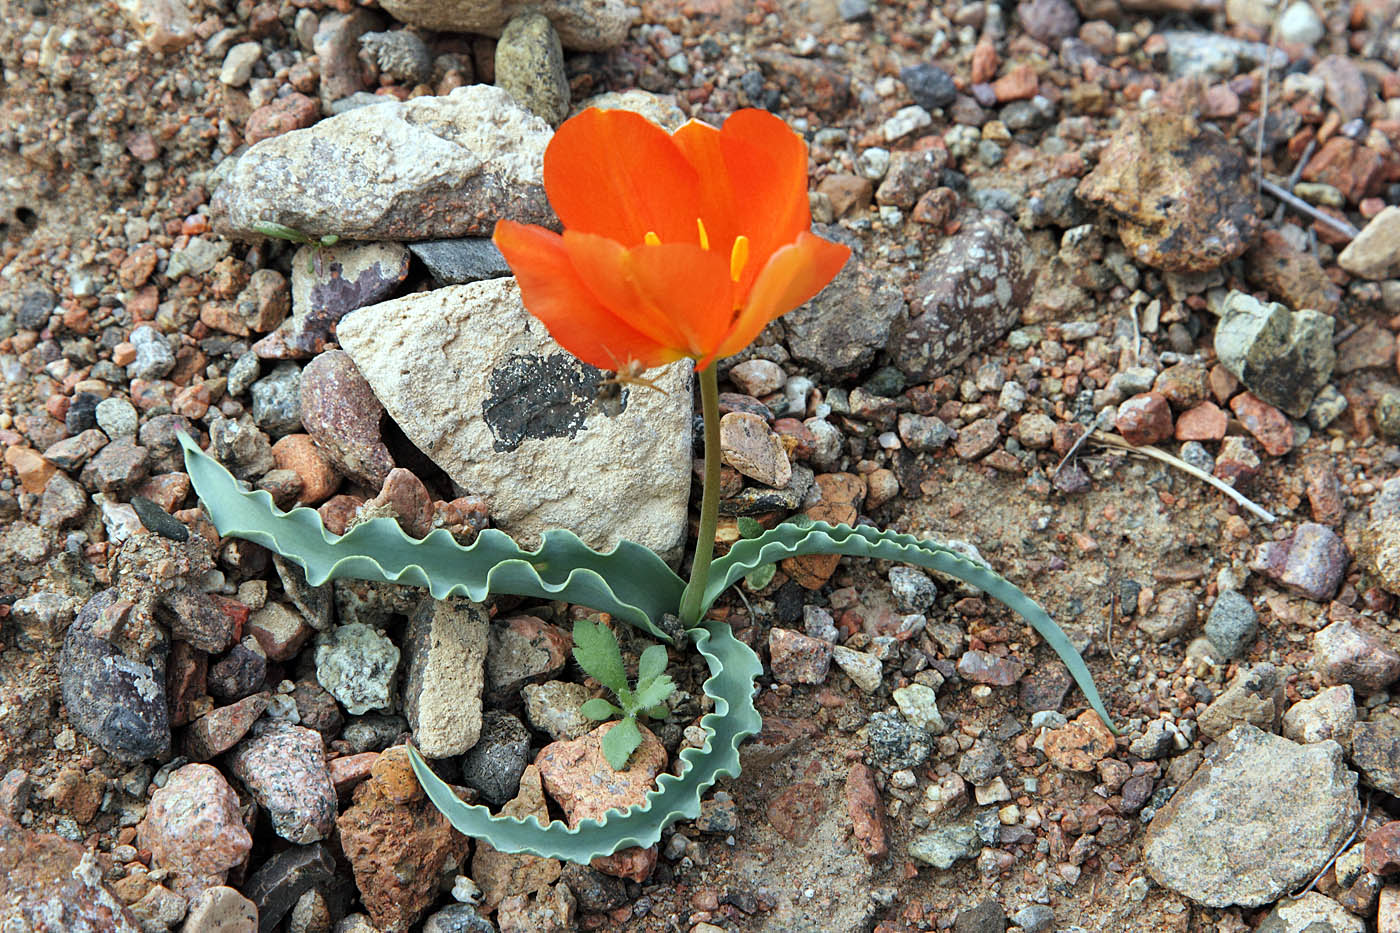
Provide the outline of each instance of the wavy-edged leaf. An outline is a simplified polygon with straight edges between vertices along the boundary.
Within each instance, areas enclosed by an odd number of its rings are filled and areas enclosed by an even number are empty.
[[[665,613],[675,613],[685,584],[653,551],[626,540],[609,552],[594,551],[568,530],[547,530],[539,550],[523,550],[507,535],[495,529],[483,530],[469,547],[458,544],[447,531],[438,528],[419,541],[408,537],[393,519],[383,518],[362,522],[340,537],[326,531],[316,511],[303,507],[284,512],[276,508],[266,490],[246,491],[227,471],[185,434],[180,435],[186,470],[216,529],[224,536],[243,538],[266,546],[302,567],[312,587],[337,578],[354,578],[422,586],[439,600],[460,594],[479,602],[496,593],[566,601],[605,611],[668,643],[673,639],[657,624]]]
[[[602,820],[584,819],[572,830],[558,820],[543,827],[533,815],[525,819],[492,816],[484,806],[463,803],[410,746],[410,757],[416,776],[430,799],[462,834],[483,840],[502,852],[524,852],[586,864],[593,858],[633,846],[646,847],[658,843],[663,830],[678,820],[698,817],[702,794],[721,778],[740,773],[738,748],[742,741],[760,730],[762,722],[753,702],[755,680],[762,670],[761,662],[750,648],[736,639],[726,624],[711,621],[688,631],[696,648],[705,659],[711,673],[702,690],[715,701],[715,709],[699,721],[709,738],[701,748],[688,747],[680,750],[680,775],[662,774],[643,804],[624,810],[609,811]]]
[[[771,564],[788,557],[813,554],[835,554],[900,561],[943,573],[983,590],[1023,617],[1058,655],[1096,713],[1112,729],[1112,723],[1084,661],[1063,631],[1036,602],[1003,577],[946,546],[905,534],[878,530],[867,526],[831,525],[821,521],[804,526],[785,522],[757,537],[736,542],[726,555],[712,562],[709,581],[702,599],[702,611],[712,605],[724,590],[762,565]]]

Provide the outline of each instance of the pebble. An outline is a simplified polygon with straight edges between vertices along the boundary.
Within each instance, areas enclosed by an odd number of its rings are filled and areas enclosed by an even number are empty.
[[[254,425],[250,417],[246,415],[238,419],[222,418],[210,424],[210,453],[237,478],[247,480],[258,478],[276,467],[269,440],[266,435]]]
[[[1316,933],[1323,930],[1329,930],[1333,933],[1366,933],[1366,924],[1336,901],[1315,891],[1309,891],[1296,898],[1286,898],[1280,901],[1263,920],[1260,929],[1272,933]]]
[[[1285,702],[1283,677],[1273,665],[1266,662],[1248,668],[1242,667],[1223,692],[1199,714],[1197,719],[1201,732],[1211,738],[1218,738],[1237,726],[1246,723],[1271,732],[1277,732]]]
[[[138,428],[138,414],[135,408],[128,400],[118,397],[110,397],[97,404],[94,414],[97,426],[110,438],[129,437],[136,437]]]
[[[1346,271],[1360,278],[1374,280],[1394,278],[1400,275],[1400,207],[1390,205],[1373,217],[1356,237],[1352,239],[1338,257],[1338,264]]]
[[[487,236],[413,242],[408,245],[409,251],[424,264],[438,286],[468,283],[488,279],[508,276],[512,274],[509,266],[495,244]]]
[[[881,661],[873,655],[838,645],[832,647],[832,658],[841,669],[859,689],[866,693],[874,693],[879,689],[883,681],[883,674]]]
[[[300,482],[299,502],[312,505],[324,501],[339,487],[340,478],[309,435],[293,433],[282,437],[272,445],[271,452],[278,469],[292,470]],[[299,411],[296,419],[300,423]]]
[[[151,796],[144,819],[136,826],[140,848],[150,850],[152,867],[168,869],[174,873],[169,880],[171,889],[184,897],[194,899],[207,889],[224,884],[228,871],[244,861],[252,849],[252,839],[240,815],[238,796],[217,769],[205,764],[187,764],[171,773],[164,784]]]
[[[1317,391],[1330,380],[1336,357],[1332,342],[1334,323],[1330,316],[1307,309],[1294,312],[1277,303],[1263,303],[1242,292],[1231,292],[1222,305],[1214,340],[1215,350],[1223,366],[1263,401],[1295,417],[1303,417]]]
[[[255,639],[267,658],[274,661],[287,661],[293,659],[313,633],[302,614],[283,604],[274,602],[265,605],[250,615],[245,626],[246,633]]]
[[[368,75],[357,55],[359,37],[381,25],[381,18],[368,10],[357,9],[352,11],[327,11],[320,16],[311,39],[311,49],[319,63],[319,89],[324,103],[335,102],[364,90]]]
[[[192,760],[198,762],[207,761],[228,750],[243,738],[268,707],[269,701],[266,695],[256,694],[209,712],[192,722],[185,733],[184,748],[186,755]]]
[[[1258,630],[1257,613],[1248,598],[1236,590],[1225,590],[1220,593],[1210,611],[1203,631],[1223,657],[1232,658],[1241,656],[1253,642]]]
[[[852,832],[858,849],[868,860],[877,861],[884,859],[889,853],[888,831],[885,821],[885,810],[876,782],[874,772],[864,764],[857,762],[851,766],[846,779],[845,796],[847,811],[852,823]]]
[[[241,87],[248,83],[254,67],[262,56],[262,48],[260,43],[251,41],[236,44],[230,48],[224,58],[218,77],[222,84],[232,87]]]
[[[197,236],[191,238],[185,246],[172,249],[167,265],[166,276],[173,282],[186,275],[194,277],[201,276],[210,271],[230,252],[231,244],[223,239],[212,239]]]
[[[1111,213],[1118,222],[1118,233],[1130,257],[1169,272],[1189,275],[1208,272],[1243,254],[1254,239],[1259,224],[1249,163],[1221,134],[1186,117],[1153,112],[1125,119],[1102,153],[1095,169],[1080,182],[1076,193],[1081,200]]]
[[[1317,632],[1313,637],[1314,665],[1326,683],[1350,686],[1363,695],[1378,693],[1400,678],[1400,655],[1387,637],[1363,623],[1340,619]]]
[[[181,933],[258,933],[258,911],[255,905],[232,887],[222,885],[209,888],[191,900]]]
[[[117,589],[102,590],[86,602],[65,634],[59,671],[60,684],[69,722],[110,754],[123,761],[135,762],[167,754],[172,739],[166,700],[165,679],[166,648],[159,643],[146,657],[129,658],[111,643],[93,633],[105,614],[118,602]]]
[[[936,585],[930,577],[919,569],[903,565],[896,565],[890,569],[888,576],[895,606],[899,612],[905,614],[926,612],[933,606],[938,594]]]
[[[252,736],[239,743],[227,759],[231,771],[270,815],[274,832],[288,841],[303,845],[327,838],[331,833],[337,810],[337,797],[326,763],[321,735],[310,729],[273,720],[261,723]]]
[[[433,56],[426,44],[413,30],[404,29],[381,32],[367,32],[358,37],[359,46],[372,56],[381,75],[386,75],[410,87],[426,83],[431,80],[433,68]],[[499,50],[497,57],[499,75]]]
[[[1094,711],[1087,711],[1062,727],[1047,731],[1044,736],[1044,751],[1051,763],[1062,770],[1088,772],[1095,770],[1099,762],[1111,755],[1115,747],[1114,736]]]
[[[792,479],[791,463],[781,441],[763,417],[747,412],[731,411],[720,418],[720,447],[724,461],[742,474],[766,485],[778,488],[785,487]]]
[[[1251,567],[1278,583],[1288,591],[1317,602],[1328,602],[1338,591],[1351,558],[1344,541],[1331,529],[1321,524],[1307,522],[1299,525],[1294,534],[1284,540],[1263,543],[1255,552]]]
[[[496,45],[495,58],[496,83],[511,94],[524,107],[553,126],[558,126],[570,111],[570,87],[566,73],[560,38],[546,16],[536,12],[526,12],[514,16],[502,32]]]
[[[302,430],[300,397],[301,369],[295,363],[285,361],[277,364],[271,373],[252,383],[250,388],[252,401],[251,410],[254,422],[274,438]]]
[[[908,854],[914,860],[941,870],[950,869],[957,860],[976,858],[983,849],[983,844],[977,832],[972,815],[968,814],[953,822],[936,827],[911,839],[908,848]]]
[[[596,722],[585,717],[580,711],[581,706],[591,697],[590,691],[583,684],[559,681],[548,681],[542,684],[528,684],[522,690],[527,719],[534,728],[547,734],[555,741],[581,738],[595,727]]]
[[[800,633],[774,626],[769,633],[770,671],[779,682],[790,684],[820,684],[825,682],[832,656],[832,645],[828,642],[812,638]]]
[[[647,792],[656,787],[656,779],[665,767],[667,755],[660,741],[643,726],[638,726],[643,741],[632,754],[624,771],[614,771],[602,753],[602,738],[619,723],[611,722],[602,725],[577,740],[551,743],[541,751],[535,761],[546,791],[563,808],[570,827],[585,819],[599,819],[610,809],[625,808],[643,803]],[[604,873],[640,882],[647,878],[655,865],[658,852],[655,846],[647,849],[631,848],[594,860],[593,867]]]
[[[875,767],[888,774],[900,770],[917,768],[927,760],[934,747],[934,741],[926,730],[907,721],[894,711],[872,714],[866,729],[870,750],[870,760]]]
[[[497,933],[495,926],[478,912],[478,908],[468,904],[453,904],[431,914],[424,920],[422,933]]]
[[[372,767],[370,778],[354,789],[353,804],[335,820],[342,849],[351,865],[362,902],[377,930],[409,931],[438,898],[442,876],[462,863],[468,851],[468,840],[453,829],[445,816],[427,799],[413,773],[406,746],[396,746],[382,753]]]
[[[924,107],[913,105],[899,109],[894,115],[883,122],[881,130],[884,139],[887,143],[891,143],[919,130],[923,129],[932,125],[932,116]]]
[[[953,925],[953,933],[1004,933],[1007,920],[1004,910],[995,900],[985,900],[975,906],[963,909],[958,912]],[[1024,2],[1020,8],[1025,8]]]
[[[765,359],[752,359],[738,364],[730,369],[728,377],[742,393],[755,397],[763,397],[777,392],[782,389],[787,377],[785,372],[779,364]]]
[[[445,758],[465,753],[477,743],[482,723],[482,695],[489,624],[482,606],[466,601],[440,601],[425,596],[412,616],[402,639],[406,672],[403,687],[403,708],[419,750],[428,758]],[[358,681],[370,680],[382,685],[384,693],[371,696],[361,686],[359,708],[346,707],[353,713],[364,713],[368,708],[389,706],[389,690],[398,659],[398,648],[375,634],[367,656],[376,662],[373,673],[352,678]],[[319,678],[321,655],[318,647],[317,657]]]
[[[1123,438],[1136,447],[1159,443],[1172,437],[1174,430],[1169,403],[1164,396],[1156,392],[1147,392],[1128,399],[1119,406],[1115,420],[1115,427]]]
[[[1354,767],[1360,772],[1363,783],[1393,796],[1400,792],[1400,721],[1388,713],[1374,714],[1372,720],[1356,723],[1352,730],[1351,743],[1351,760]]]
[[[1230,407],[1246,430],[1257,439],[1268,454],[1278,457],[1285,456],[1294,447],[1294,431],[1291,423],[1283,413],[1264,402],[1251,393],[1244,392],[1230,400]]]
[[[947,726],[937,706],[935,689],[922,684],[915,683],[893,690],[892,697],[906,720],[934,735],[939,735],[946,731]]]
[[[944,69],[932,64],[922,62],[917,64],[903,68],[900,73],[900,77],[916,104],[928,111],[932,111],[950,106],[957,98],[957,86],[952,76]]]
[[[253,872],[243,887],[243,891],[256,907],[260,933],[271,933],[294,906],[303,894],[310,890],[330,883],[337,873],[335,860],[323,844],[318,843],[313,845],[294,845],[274,853]]]
[[[985,651],[970,650],[963,653],[958,660],[957,669],[961,677],[974,683],[1005,687],[1016,683],[1025,671],[1024,664],[1012,658],[1002,658]]]
[[[935,451],[945,446],[958,435],[937,417],[907,412],[899,413],[897,424],[899,437],[905,446],[916,452],[926,453]]]
[[[853,255],[834,280],[813,299],[780,319],[786,345],[797,362],[810,367],[821,377],[833,379],[854,375],[869,366],[890,341],[893,327],[906,313],[906,302],[900,289],[884,277],[872,271],[857,255]],[[849,245],[848,238],[829,228],[819,228],[819,234]]]
[[[547,0],[534,6],[554,23],[565,48],[583,51],[602,51],[619,45],[626,37],[636,12],[620,0],[599,0],[583,5],[574,0]],[[472,2],[442,2],[438,0],[389,0],[383,8],[400,22],[423,29],[445,32],[497,35],[507,23],[510,7],[500,4],[483,4]]]
[[[1344,764],[1340,747],[1327,743],[1299,745],[1247,725],[1238,727],[1218,741],[1201,767],[1151,819],[1144,842],[1145,867],[1156,882],[1208,907],[1261,906],[1306,883],[1322,869],[1349,834],[1360,813],[1354,777]],[[1218,854],[1229,851],[1230,859],[1221,859]]]
[[[1223,410],[1210,401],[1204,401],[1182,413],[1176,420],[1175,429],[1175,438],[1181,441],[1219,441],[1225,437],[1228,426],[1228,417]]]
[[[564,669],[573,640],[560,628],[529,615],[516,615],[496,622],[490,629],[486,666],[487,694],[497,697],[505,697],[517,692],[527,683],[545,680]]]
[[[489,805],[499,808],[519,792],[521,775],[527,766],[530,743],[530,733],[517,717],[499,710],[489,710],[484,714],[478,740],[462,758],[461,771],[463,783],[476,790]]]
[[[915,285],[909,317],[896,320],[890,332],[889,351],[892,361],[912,383],[923,383],[945,374],[971,355],[1007,334],[1019,321],[1022,308],[1028,303],[1036,274],[1026,238],[1012,221],[994,212],[966,221],[954,236],[944,239],[925,263],[925,271]]]
[[[1310,3],[1305,0],[1297,0],[1285,8],[1277,23],[1279,42],[1304,45],[1316,45],[1326,34],[1326,27]]]
[[[1033,904],[1014,912],[1009,919],[1026,933],[1048,933],[1054,923],[1054,910],[1047,905]]]
[[[989,416],[973,422],[959,431],[954,442],[954,451],[963,460],[976,460],[990,452],[997,447],[1000,441],[1000,433],[997,421]]]
[[[333,350],[320,354],[302,370],[300,389],[300,420],[317,448],[337,471],[366,486],[379,489],[395,464],[381,437],[379,425],[384,413],[383,407],[349,355],[342,351]]]
[[[316,677],[321,686],[331,693],[351,714],[361,714],[374,710],[387,710],[392,704],[391,689],[400,659],[400,649],[385,635],[363,623],[356,622],[338,627],[329,633],[318,637],[315,653]]]

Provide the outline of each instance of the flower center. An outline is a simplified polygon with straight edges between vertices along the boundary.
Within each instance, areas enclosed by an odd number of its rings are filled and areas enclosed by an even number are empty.
[[[730,259],[730,273],[732,281],[738,282],[748,261],[750,253],[750,245],[748,237],[741,234],[736,237],[732,245]],[[699,244],[703,250],[710,250],[710,245],[708,233],[702,218],[696,217]],[[662,241],[656,231],[647,231],[644,236],[644,245],[653,246],[660,245]]]

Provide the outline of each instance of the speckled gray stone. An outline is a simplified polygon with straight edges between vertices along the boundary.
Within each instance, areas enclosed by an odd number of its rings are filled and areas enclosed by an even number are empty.
[[[547,17],[537,12],[528,12],[515,16],[504,29],[496,46],[496,83],[532,112],[556,127],[568,115],[570,104],[570,87],[564,67],[563,52],[559,37]]]

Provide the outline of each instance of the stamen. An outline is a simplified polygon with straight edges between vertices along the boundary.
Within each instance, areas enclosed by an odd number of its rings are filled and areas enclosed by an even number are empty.
[[[706,228],[701,218],[697,217],[696,220],[698,231],[700,245],[703,250],[709,250],[709,240]]]
[[[643,238],[646,245],[653,246],[660,245],[661,241],[658,235],[653,231],[648,231]]]
[[[730,261],[730,269],[731,279],[737,283],[749,258],[749,239],[744,235],[739,235],[735,239],[732,247]]]

